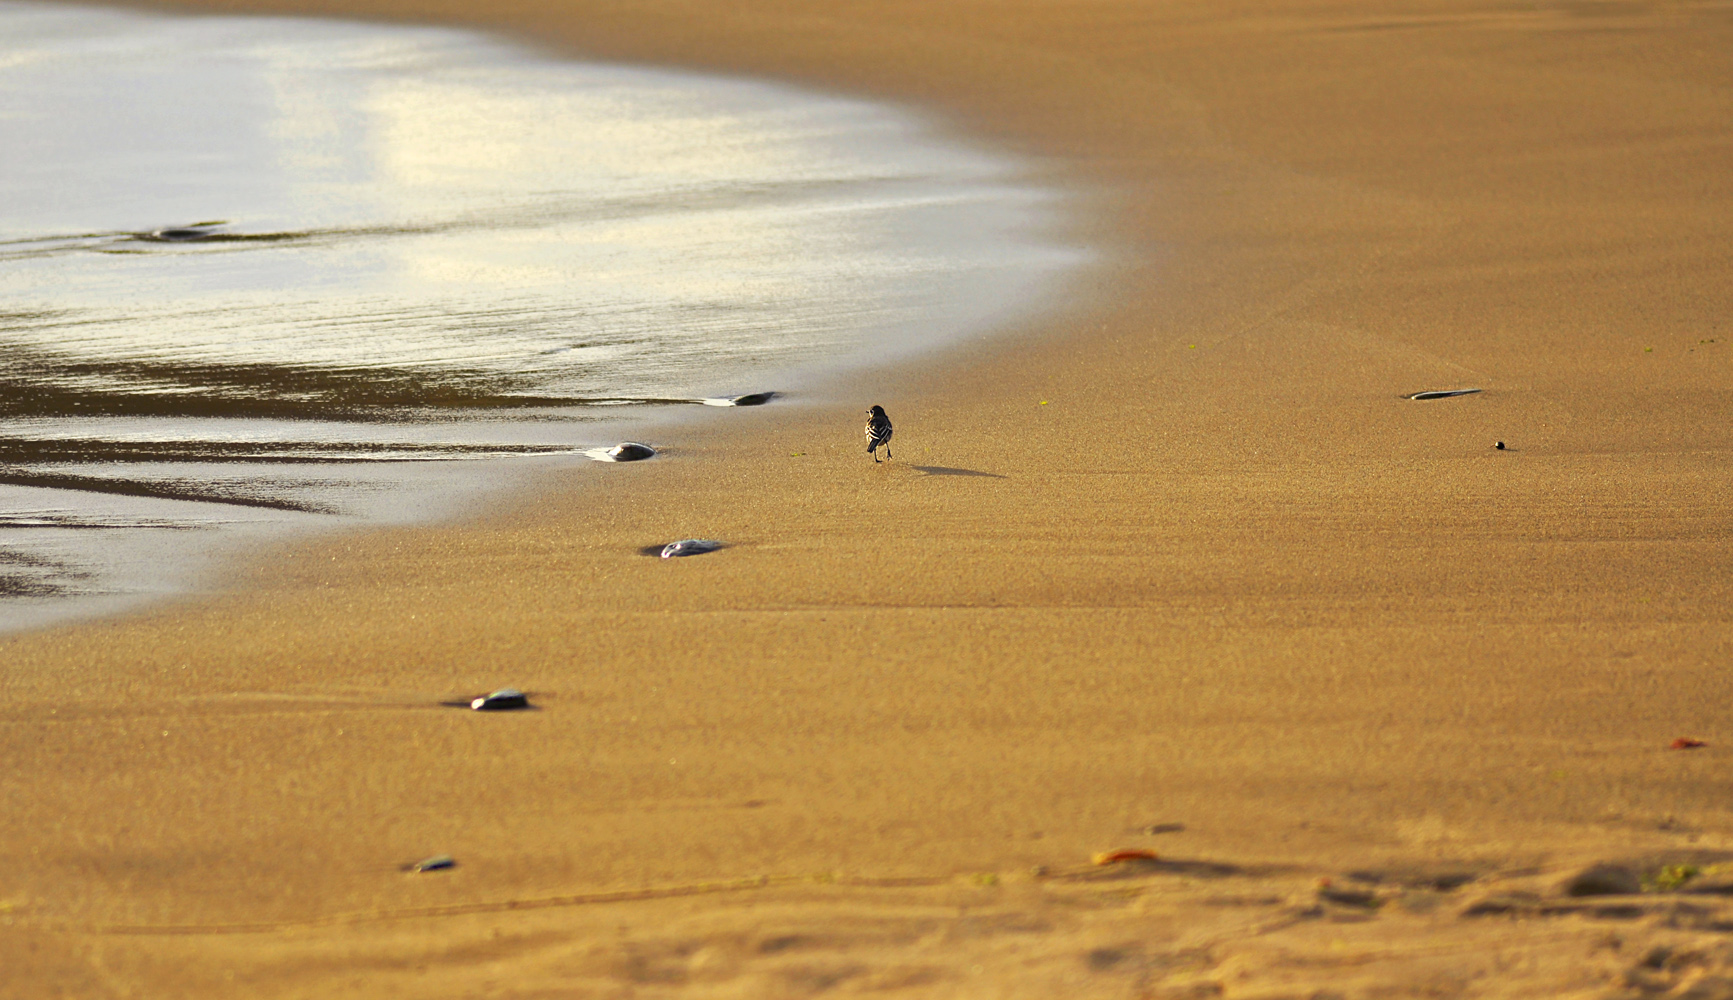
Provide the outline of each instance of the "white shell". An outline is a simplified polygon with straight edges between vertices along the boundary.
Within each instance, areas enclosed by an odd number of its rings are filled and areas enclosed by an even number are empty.
[[[1404,398],[1412,400],[1427,400],[1447,398],[1478,393],[1483,390],[1477,388],[1467,388],[1463,389],[1434,390],[1412,393]]]
[[[516,688],[505,688],[494,691],[486,696],[475,698],[469,706],[474,710],[498,710],[528,707],[527,697]]]
[[[712,552],[724,547],[722,542],[714,540],[702,539],[684,539],[667,544],[662,550],[661,557],[665,559],[669,558],[694,555]]]
[[[763,405],[780,394],[773,391],[768,391],[731,397],[710,397],[699,400],[703,405],[718,407],[739,407]]]

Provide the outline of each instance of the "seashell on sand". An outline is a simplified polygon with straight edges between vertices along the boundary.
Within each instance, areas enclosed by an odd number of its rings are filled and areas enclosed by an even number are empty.
[[[407,870],[414,873],[419,873],[450,869],[456,867],[456,860],[451,855],[439,855],[424,859],[408,866]]]
[[[704,405],[718,407],[742,407],[763,405],[780,394],[773,391],[767,391],[730,397],[708,397],[700,400]]]
[[[1479,393],[1483,391],[1478,388],[1465,388],[1461,389],[1431,390],[1408,394],[1405,398],[1412,400],[1430,400],[1448,398]]]
[[[496,711],[528,708],[529,704],[524,693],[514,688],[503,688],[481,697],[475,698],[470,704],[471,709],[479,711]]]
[[[661,558],[669,558],[696,555],[715,551],[724,547],[724,543],[715,540],[699,539],[685,539],[667,544],[661,551]]]

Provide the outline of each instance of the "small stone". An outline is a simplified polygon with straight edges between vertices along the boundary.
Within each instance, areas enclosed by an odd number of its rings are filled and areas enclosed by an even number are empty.
[[[440,855],[418,861],[409,867],[410,872],[419,873],[456,868],[456,860],[451,855]]]
[[[1501,440],[1496,442],[1494,446],[1496,450],[1506,450],[1506,445],[1504,441]]]
[[[1327,885],[1319,886],[1317,893],[1319,900],[1346,906],[1373,909],[1379,908],[1384,901],[1372,891],[1335,888]]]
[[[495,691],[485,696],[476,698],[471,702],[470,707],[478,711],[492,711],[522,709],[529,707],[526,694],[514,688],[503,688]]]
[[[657,453],[652,447],[637,442],[624,442],[608,450],[607,455],[615,462],[627,462],[643,460],[654,457]]]
[[[682,539],[668,544],[661,550],[661,558],[666,559],[670,558],[696,555],[715,551],[724,547],[724,543],[715,540],[701,539]]]
[[[1633,895],[1642,892],[1641,879],[1637,873],[1627,867],[1609,864],[1600,864],[1588,868],[1567,880],[1562,887],[1564,894],[1573,897],[1608,895]]]

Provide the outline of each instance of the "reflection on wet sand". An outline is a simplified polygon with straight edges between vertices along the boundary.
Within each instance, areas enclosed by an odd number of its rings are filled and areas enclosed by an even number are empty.
[[[125,591],[124,574],[163,590],[175,564],[229,536],[339,523],[419,520],[455,512],[484,490],[625,438],[655,439],[643,425],[675,406],[762,406],[802,373],[887,357],[967,336],[1037,296],[1080,256],[1043,238],[1054,196],[1025,182],[1009,160],[960,146],[899,109],[750,81],[552,59],[468,32],[297,19],[196,18],[0,0],[0,205],[0,520],[10,516],[0,629],[16,624],[14,606],[68,592]],[[221,510],[246,523],[167,541],[147,520],[211,527]]]
[[[38,439],[0,437],[0,468],[25,463],[207,462],[292,464],[477,459],[530,455],[572,454],[572,449],[557,445],[545,445],[330,441],[118,440],[94,438],[60,438]]]
[[[535,382],[532,376],[470,370],[380,366],[344,368],[257,362],[249,363],[140,359],[61,358],[26,345],[0,343],[0,417],[121,416],[232,417],[358,421],[437,419],[441,411],[521,409],[621,402],[615,399],[594,400],[524,392]]]
[[[79,589],[77,583],[90,578],[91,574],[57,560],[43,558],[27,553],[0,549],[0,598],[44,598],[68,595]]]
[[[473,368],[381,365],[346,367],[259,362],[214,362],[143,358],[113,360],[63,357],[29,345],[0,340],[0,417],[69,417],[122,416],[270,418],[358,422],[475,419],[489,412],[588,407],[683,405],[760,406],[778,394],[764,391],[735,397],[701,397],[550,394],[536,391],[546,380],[541,374]],[[0,328],[21,314],[0,314]],[[58,317],[31,315],[43,322],[60,321]]]
[[[145,479],[120,476],[85,475],[0,468],[0,484],[48,489],[231,505],[313,513],[336,513],[338,509],[326,503],[295,499],[279,484],[238,479],[225,482],[186,478]]]

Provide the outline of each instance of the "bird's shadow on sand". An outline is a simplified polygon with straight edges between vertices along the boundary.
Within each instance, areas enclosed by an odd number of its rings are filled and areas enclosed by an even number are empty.
[[[1008,478],[1004,475],[983,471],[958,468],[935,466],[910,466],[914,470],[928,476],[955,476],[1001,478]]]

